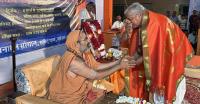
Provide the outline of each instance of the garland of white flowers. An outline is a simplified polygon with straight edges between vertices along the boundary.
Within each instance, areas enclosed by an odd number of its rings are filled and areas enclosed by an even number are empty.
[[[136,104],[152,104],[150,103],[145,100],[138,98],[129,97],[125,96],[119,96],[119,97],[116,101],[116,103],[123,103]]]

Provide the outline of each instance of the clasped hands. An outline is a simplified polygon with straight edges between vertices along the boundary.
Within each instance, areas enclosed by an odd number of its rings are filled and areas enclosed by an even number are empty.
[[[126,55],[127,56],[122,57],[120,61],[120,67],[126,69],[135,68],[137,64],[136,61],[135,59],[134,61],[134,57]]]

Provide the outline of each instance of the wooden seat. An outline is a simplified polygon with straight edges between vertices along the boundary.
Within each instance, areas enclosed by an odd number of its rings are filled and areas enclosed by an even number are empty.
[[[193,58],[187,63],[188,65],[186,66],[189,66],[185,68],[185,75],[188,77],[200,79],[200,56],[193,56]]]

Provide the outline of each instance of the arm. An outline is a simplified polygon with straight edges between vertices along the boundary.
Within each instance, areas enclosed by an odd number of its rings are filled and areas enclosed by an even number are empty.
[[[117,29],[117,25],[116,27],[117,23],[115,22],[114,22],[111,28],[112,29]]]
[[[120,64],[120,63],[122,59],[122,58],[118,60],[113,62],[105,63],[101,63],[97,69],[94,70],[100,71],[105,70],[111,68],[116,65]],[[133,57],[127,56],[126,58],[129,60],[134,60]]]
[[[98,71],[108,69],[114,66],[119,64],[120,62],[120,60],[117,60],[117,61],[106,63],[100,63],[100,64],[97,69],[94,69]]]
[[[143,57],[141,55],[136,61],[136,65],[138,66],[139,65],[143,62]]]
[[[136,66],[135,61],[129,61],[126,59],[121,59],[123,60],[119,63],[121,64],[117,64],[111,68],[107,69],[109,70],[100,71],[96,71],[88,67],[85,63],[80,61],[81,60],[74,60],[71,64],[69,70],[74,73],[89,79],[95,80],[93,79],[101,79],[109,75],[122,68],[131,68],[135,66],[135,64]]]
[[[120,31],[125,25],[122,21],[120,24]]]
[[[83,62],[77,61],[79,60],[74,60],[71,64],[69,70],[76,74],[84,77],[90,79],[94,80],[97,79],[101,79],[107,76],[120,69],[120,68],[119,64],[117,64],[113,67],[108,70],[102,71],[99,72],[94,70],[90,68]]]
[[[103,71],[99,71],[94,79],[104,79],[102,78],[106,77],[110,75],[116,71],[122,68],[121,67],[119,64],[113,67],[108,70]]]

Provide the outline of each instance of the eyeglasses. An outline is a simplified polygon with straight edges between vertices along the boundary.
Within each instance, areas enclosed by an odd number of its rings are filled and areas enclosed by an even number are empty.
[[[137,14],[133,16],[130,17],[132,18],[127,18],[129,17],[125,18],[130,21],[130,22],[138,16],[141,14]]]
[[[130,18],[126,18],[127,20],[131,22],[133,18],[132,19]],[[126,21],[126,23],[127,23],[127,22]]]

